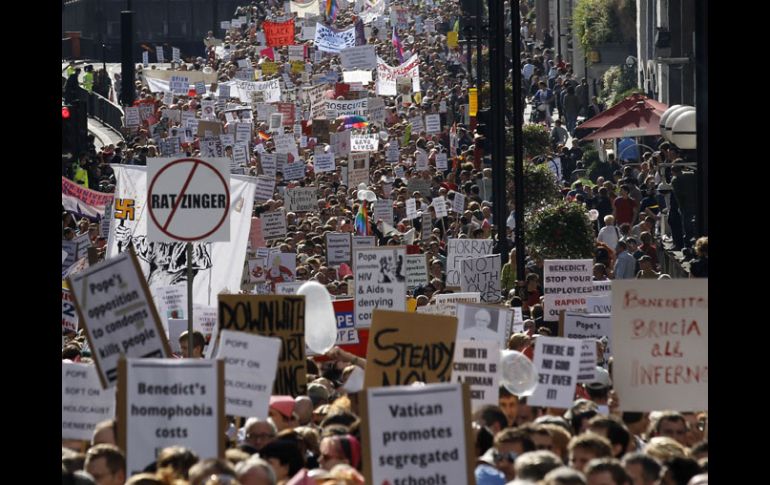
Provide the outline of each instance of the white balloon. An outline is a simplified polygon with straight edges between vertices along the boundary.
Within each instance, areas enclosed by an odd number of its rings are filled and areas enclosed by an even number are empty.
[[[501,353],[501,360],[500,364],[501,370],[501,384],[507,388],[512,393],[518,396],[526,396],[530,395],[537,385],[538,375],[536,368],[530,359],[520,352],[511,350],[503,350]]]
[[[357,187],[359,191],[362,190],[366,190],[367,188],[367,186],[364,182],[360,183],[358,187]]]
[[[375,202],[377,199],[376,195],[373,191],[369,190],[366,190],[364,196],[367,201],[371,202]]]
[[[588,212],[589,220],[594,221],[595,221],[598,219],[599,215],[598,211],[596,209],[592,209]]]
[[[383,141],[387,141],[389,137],[389,133],[386,131],[380,131],[379,134],[380,139]]]
[[[336,319],[331,298],[325,286],[315,281],[307,281],[297,291],[297,295],[305,295],[305,338],[307,346],[313,351],[319,354],[325,354],[334,346],[337,336]]]

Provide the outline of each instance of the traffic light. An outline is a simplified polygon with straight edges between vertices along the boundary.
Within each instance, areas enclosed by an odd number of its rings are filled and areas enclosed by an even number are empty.
[[[62,104],[61,112],[62,134],[62,154],[69,153],[74,157],[80,156],[78,155],[87,149],[87,113],[85,101],[77,100],[70,104]]]

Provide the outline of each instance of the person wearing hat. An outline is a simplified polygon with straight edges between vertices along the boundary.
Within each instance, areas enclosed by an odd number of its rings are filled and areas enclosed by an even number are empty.
[[[658,279],[661,273],[657,273],[653,268],[653,261],[650,256],[645,254],[638,259],[639,264],[641,269],[639,271],[636,276],[636,279]]]
[[[276,428],[279,432],[285,429],[290,429],[296,426],[297,421],[293,411],[294,411],[295,401],[292,396],[276,396],[274,395],[270,397],[269,406],[269,416]]]

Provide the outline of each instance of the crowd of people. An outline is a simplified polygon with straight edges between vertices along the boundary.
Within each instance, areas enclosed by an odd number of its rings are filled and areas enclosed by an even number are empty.
[[[253,204],[255,218],[284,206],[286,188],[317,186],[318,211],[286,213],[287,237],[270,241],[269,246],[296,255],[296,270],[287,279],[321,282],[334,298],[354,295],[352,271],[327,263],[326,233],[341,232],[374,235],[378,246],[410,244],[428,256],[428,282],[407,292],[418,306],[434,304],[436,295],[451,292],[446,283],[448,238],[492,239],[502,232],[511,244],[512,227],[494,228],[493,210],[511,211],[512,207],[493,207],[488,189],[492,173],[485,131],[465,114],[474,75],[466,71],[465,48],[447,46],[462,17],[459,1],[390,1],[381,16],[391,22],[390,9],[401,6],[408,12],[406,25],[367,23],[365,39],[391,67],[417,53],[421,91],[380,97],[385,102],[386,120],[352,128],[326,120],[331,130],[378,135],[380,144],[370,155],[370,175],[365,187],[349,186],[350,167],[345,156],[337,157],[335,171],[319,173],[314,170],[315,155],[331,151],[330,133],[318,133],[308,115],[312,106],[301,105],[302,135],[317,142],[297,149],[306,171],[301,179],[287,180],[278,170],[273,198]],[[622,397],[612,391],[611,364],[600,355],[596,382],[577,385],[575,404],[569,409],[540,408],[500,387],[499,406],[488,405],[473,414],[476,484],[690,485],[707,483],[707,412],[622,412]],[[143,473],[128,477],[124,452],[118,446],[116,420],[99,424],[90,443],[62,442],[62,483],[131,484],[363,484],[361,421],[358,397],[342,389],[355,367],[366,367],[366,360],[336,346],[323,363],[307,359],[307,396],[271,396],[268,418],[230,419],[225,458],[199,457],[193,450],[180,446],[163,449]],[[554,55],[549,40],[536,42],[533,27],[534,2],[522,0],[522,59],[518,60],[527,88],[525,96],[544,106],[544,122],[554,123],[553,150],[535,159],[534,164],[557,160],[564,198],[595,212],[596,249],[594,279],[662,278],[660,233],[670,233],[680,248],[695,235],[693,226],[672,215],[686,212],[671,194],[682,169],[658,169],[657,162],[678,160],[677,147],[664,143],[633,166],[610,157],[604,173],[592,179],[584,173],[579,146],[568,147],[579,117],[589,118],[602,109],[583,78],[578,83],[568,63]],[[241,26],[227,30],[221,43],[211,42],[175,69],[213,72],[219,85],[238,79],[246,61],[256,70],[267,61],[262,26],[265,21],[296,17],[295,42],[310,47],[303,73],[292,71],[287,46],[275,47],[272,54],[280,72],[260,79],[279,78],[301,88],[332,72],[336,82],[328,82],[327,99],[358,99],[361,94],[376,98],[375,82],[361,87],[342,83],[342,66],[338,54],[312,55],[313,41],[301,41],[300,19],[284,9],[284,2],[260,0],[239,8],[234,17],[248,18]],[[141,64],[137,69],[136,106],[152,107],[137,129],[127,129],[125,141],[97,149],[91,136],[88,149],[71,160],[63,160],[62,175],[94,191],[114,192],[116,181],[113,165],[147,165],[150,158],[161,156],[161,142],[185,127],[162,115],[168,109],[200,113],[204,101],[215,100],[213,84],[209,93],[166,96],[146,82]],[[525,332],[512,334],[503,345],[532,357],[536,335],[557,335],[556,326],[543,320],[543,260],[529,253],[523,282],[516,277],[514,249],[501,273],[501,305],[522,308]],[[249,141],[248,163],[238,169],[245,175],[263,175],[262,154],[276,151],[269,120],[255,120]],[[107,242],[95,221],[63,213],[63,240],[87,233],[103,260]],[[377,1],[367,0],[343,4],[329,24],[341,30],[354,26]],[[67,335],[61,358],[68,361],[92,362],[82,331]],[[360,196],[365,189],[392,203],[393,220],[375,220]],[[707,277],[708,239],[700,237],[694,247],[698,257],[691,264],[693,277]],[[196,135],[178,145],[176,155],[206,156],[205,137]],[[443,196],[450,209],[457,193],[466,196],[464,210],[438,217],[433,199]],[[416,116],[440,114],[441,133],[411,130]],[[418,213],[431,213],[431,227],[424,231],[421,217],[407,218],[407,200],[414,199]],[[218,104],[215,117],[226,131],[232,122]],[[423,179],[429,191],[408,189],[412,179]],[[194,356],[202,356],[205,342],[196,334]],[[387,162],[391,146],[398,146],[398,162]],[[417,158],[427,155],[427,169],[417,170]],[[436,165],[442,154],[449,158],[446,169]],[[224,156],[232,156],[232,146],[222,146]],[[228,104],[248,105],[230,97]],[[366,213],[363,227],[356,219]]]

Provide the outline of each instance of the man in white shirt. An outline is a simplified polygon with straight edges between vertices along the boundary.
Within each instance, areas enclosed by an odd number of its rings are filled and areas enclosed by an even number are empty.
[[[605,226],[598,232],[597,241],[604,243],[610,248],[615,248],[620,240],[620,232],[615,225],[615,219],[611,214],[604,217]]]

